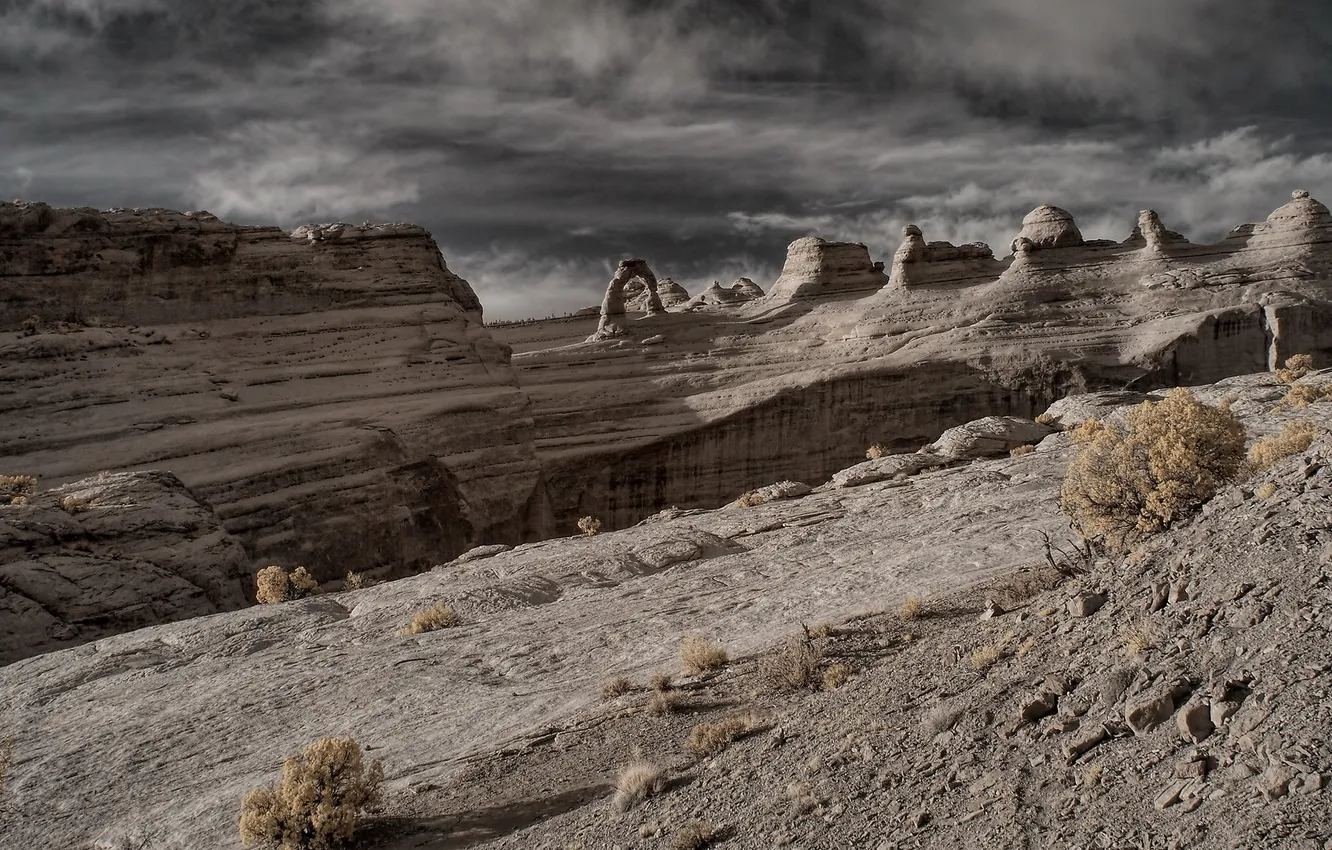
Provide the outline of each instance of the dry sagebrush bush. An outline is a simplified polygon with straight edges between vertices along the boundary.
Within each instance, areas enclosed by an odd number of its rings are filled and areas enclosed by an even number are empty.
[[[245,845],[260,844],[285,850],[323,850],[344,846],[354,835],[365,810],[380,804],[383,769],[378,761],[365,766],[361,747],[353,738],[325,738],[314,742],[299,755],[285,759],[282,780],[275,786],[252,790],[243,800],[239,835]]]
[[[1047,425],[1053,427],[1059,427],[1061,424],[1059,416],[1046,412],[1035,417],[1034,421],[1039,424]]]
[[[874,444],[868,448],[865,455],[867,459],[872,460],[880,459],[888,454],[887,450],[880,444]]]
[[[822,690],[831,691],[838,689],[850,679],[851,669],[849,665],[838,662],[830,665],[824,669],[822,677]]]
[[[612,806],[616,811],[625,812],[633,808],[652,795],[660,793],[665,788],[665,774],[662,768],[648,761],[638,760],[628,764],[618,772],[615,785],[615,793],[612,799]]]
[[[408,626],[402,630],[400,634],[415,635],[435,631],[460,625],[461,619],[450,605],[443,603],[439,603],[428,608],[416,612]]]
[[[1029,444],[1017,446],[1010,450],[1010,457],[1020,457],[1036,452],[1036,446]]]
[[[907,622],[913,621],[920,618],[923,612],[923,602],[919,597],[911,596],[905,599],[900,606],[898,612],[898,619]]]
[[[1080,534],[1120,552],[1128,548],[1143,534],[1156,532],[1193,513],[1241,470],[1244,459],[1245,428],[1226,404],[1214,408],[1198,401],[1187,388],[1176,388],[1160,403],[1145,402],[1125,415],[1126,429],[1084,423],[1074,439],[1085,447],[1069,466],[1061,490],[1061,507]]]
[[[720,833],[717,827],[710,822],[699,820],[694,820],[689,822],[678,831],[672,841],[671,850],[701,850],[711,845],[720,838]]]
[[[766,657],[761,663],[759,669],[760,677],[765,680],[771,690],[780,691],[816,690],[822,682],[823,668],[823,654],[810,640],[797,636],[789,639],[780,650]]]
[[[602,693],[603,697],[610,699],[618,697],[628,693],[633,689],[633,685],[627,677],[620,676],[611,678],[604,683],[602,689]]]
[[[735,715],[718,721],[701,723],[692,728],[685,745],[690,752],[698,756],[709,757],[724,751],[732,742],[757,728],[753,717],[748,715]]]
[[[271,565],[256,573],[256,601],[262,604],[271,604],[303,598],[317,594],[320,590],[318,582],[314,578],[303,566],[298,566],[290,573],[278,565]]]
[[[1291,407],[1302,409],[1316,403],[1332,399],[1332,383],[1326,382],[1315,384],[1298,384],[1291,387],[1281,402]]]
[[[344,578],[343,590],[350,591],[360,590],[370,585],[363,573],[353,571],[349,571]]]
[[[1319,431],[1315,425],[1306,421],[1288,422],[1280,434],[1259,440],[1250,449],[1248,455],[1249,462],[1256,471],[1266,469],[1285,457],[1305,451],[1318,435]]]
[[[1285,368],[1277,368],[1276,373],[1277,381],[1288,385],[1293,384],[1298,380],[1313,371],[1313,363],[1312,356],[1308,354],[1301,354],[1290,357],[1286,362]]]
[[[673,679],[671,674],[664,672],[656,672],[650,677],[649,684],[652,690],[660,692],[668,691],[673,688]]]
[[[737,503],[742,507],[754,507],[762,505],[767,502],[767,498],[761,493],[757,491],[749,491],[738,498]]]
[[[643,710],[650,716],[661,717],[672,715],[688,706],[688,699],[680,693],[675,691],[654,691]]]
[[[22,498],[25,504],[34,489],[37,481],[36,477],[24,475],[0,475],[0,501],[8,501],[15,504],[19,504],[18,499]]]
[[[596,536],[600,531],[602,524],[600,520],[592,516],[584,516],[578,520],[577,525],[578,529],[586,536]]]
[[[700,636],[690,635],[683,640],[679,655],[681,663],[686,673],[693,675],[717,671],[723,668],[729,661],[728,655],[722,647]]]
[[[74,494],[67,494],[62,498],[60,503],[62,508],[67,512],[72,513],[76,513],[89,510],[94,507],[94,503],[86,497]]]

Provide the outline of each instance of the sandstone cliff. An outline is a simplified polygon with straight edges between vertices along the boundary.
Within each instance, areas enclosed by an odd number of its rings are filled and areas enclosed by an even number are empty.
[[[155,468],[169,470],[216,509],[226,528],[244,542],[255,566],[268,561],[306,565],[324,580],[366,567],[398,572],[491,539],[518,540],[549,528],[540,470],[532,450],[529,409],[508,362],[508,352],[483,325],[479,301],[466,282],[446,268],[430,235],[415,225],[329,225],[296,230],[229,225],[206,213],[178,213],[162,210],[60,210],[37,204],[0,205],[0,384],[9,390],[0,401],[0,450],[7,472],[34,474],[55,485],[102,470]]]

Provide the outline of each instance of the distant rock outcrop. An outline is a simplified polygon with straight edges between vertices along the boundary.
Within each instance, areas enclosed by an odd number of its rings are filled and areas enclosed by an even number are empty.
[[[1022,229],[1013,245],[1013,253],[1019,253],[1019,243],[1025,240],[1029,246],[1024,250],[1077,247],[1084,244],[1083,238],[1071,214],[1067,210],[1049,205],[1041,205],[1024,217]]]
[[[663,278],[657,282],[655,294],[660,304],[667,309],[682,306],[688,302],[690,298],[688,291],[682,285],[670,278]],[[627,304],[628,308],[648,313],[649,300],[648,289],[641,279],[637,279],[626,288],[626,292],[634,292]]]
[[[650,315],[666,312],[657,295],[657,279],[644,260],[636,258],[620,260],[608,286],[602,302],[597,332],[588,339],[594,341],[623,336],[626,332],[617,320],[622,321],[626,315],[626,299],[633,290],[629,290],[632,283],[642,288],[635,292],[642,300],[644,311]]]
[[[781,303],[823,297],[845,293],[874,291],[889,281],[881,265],[871,261],[867,247],[861,243],[829,242],[817,237],[804,237],[790,243],[781,275],[771,288],[767,300]]]
[[[951,277],[965,277],[992,272],[997,275],[999,267],[989,246],[983,243],[969,243],[957,246],[945,241],[925,242],[921,229],[913,223],[904,227],[902,241],[893,258],[889,281],[896,286],[920,285]],[[928,267],[924,264],[935,264]]]
[[[729,306],[742,304],[764,296],[763,290],[747,278],[739,278],[728,287],[723,287],[720,281],[714,281],[710,287],[691,299],[686,305],[686,309],[693,309],[712,306]]]

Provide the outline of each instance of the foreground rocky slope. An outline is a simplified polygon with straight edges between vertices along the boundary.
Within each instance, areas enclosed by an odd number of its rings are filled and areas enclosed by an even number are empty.
[[[236,846],[236,815],[243,792],[274,777],[280,759],[320,735],[353,734],[385,761],[392,798],[370,846],[661,847],[688,819],[705,818],[727,828],[734,847],[951,846],[990,840],[1008,846],[1173,840],[1175,846],[1319,846],[1330,836],[1324,780],[1331,768],[1326,655],[1332,479],[1328,439],[1216,498],[1204,514],[1129,562],[1104,562],[1071,583],[1032,597],[1027,575],[1046,558],[1040,531],[1067,549],[1068,528],[1057,512],[1057,487],[1072,450],[1067,435],[1055,432],[1029,453],[883,479],[860,473],[799,498],[709,512],[672,511],[615,534],[538,543],[445,564],[429,573],[371,588],[149,628],[0,668],[5,695],[4,731],[16,740],[5,833],[22,846],[62,848],[161,826],[160,847]],[[848,683],[825,693],[776,694],[759,672],[774,647],[795,630],[860,614],[845,626],[816,630],[818,648],[854,671]],[[675,649],[688,632],[719,640],[735,660],[720,676],[684,678],[680,713],[658,718],[645,714],[647,674],[676,668]],[[1294,417],[1332,425],[1332,404],[1268,413],[1287,389],[1263,375],[1229,381],[1199,393],[1213,402],[1231,394],[1253,437],[1273,432]],[[608,809],[608,782],[636,749],[668,770],[670,790],[622,816]],[[714,758],[698,760],[680,745],[693,724],[753,707],[757,732]],[[463,616],[463,626],[421,635],[397,635],[415,610],[445,600]],[[613,674],[630,677],[640,689],[607,703],[598,691]],[[891,615],[907,595],[926,599],[924,618],[904,624]],[[975,671],[971,653],[997,646],[995,663]],[[939,440],[961,451],[994,429],[977,428],[977,440]],[[987,596],[1005,611],[978,623]],[[1181,717],[1199,741],[1181,740]],[[1203,737],[1203,714],[1219,729]]]

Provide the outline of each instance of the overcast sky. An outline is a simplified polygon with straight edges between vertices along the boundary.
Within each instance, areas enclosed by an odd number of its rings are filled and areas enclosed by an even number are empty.
[[[877,259],[889,259],[905,223],[916,222],[929,240],[988,241],[1002,255],[1028,209],[1046,201],[1071,209],[1087,237],[1125,238],[1143,207],[1157,208],[1167,226],[1197,240],[1216,240],[1237,223],[1261,219],[1299,187],[1332,202],[1332,3],[1323,0],[0,0],[0,195],[70,205],[202,208],[233,221],[293,226],[312,221],[409,220],[432,231],[452,269],[473,282],[491,319],[548,314],[597,303],[615,261],[635,254],[691,289],[747,274],[766,288],[778,272],[787,242],[806,234],[865,242]]]

